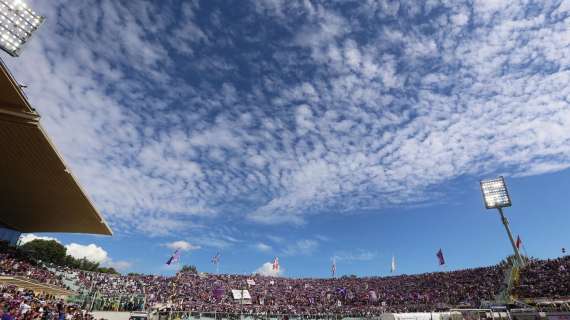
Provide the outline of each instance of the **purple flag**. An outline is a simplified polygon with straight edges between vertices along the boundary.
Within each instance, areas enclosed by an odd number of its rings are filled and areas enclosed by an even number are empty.
[[[347,292],[346,288],[336,288],[335,292],[338,294],[342,295],[343,297],[345,296]]]
[[[176,250],[173,254],[167,261],[166,264],[168,265],[172,265],[170,264],[174,263],[178,262],[180,258],[180,254],[178,250]]]
[[[439,263],[439,265],[445,265],[445,261],[443,253],[441,249],[440,248],[436,255],[438,259]]]
[[[225,292],[224,288],[220,287],[218,287],[213,290],[213,294],[214,298],[218,300],[222,299],[225,293]]]

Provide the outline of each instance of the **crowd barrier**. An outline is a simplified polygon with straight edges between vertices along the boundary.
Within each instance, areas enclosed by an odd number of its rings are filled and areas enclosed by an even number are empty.
[[[257,314],[235,313],[211,312],[163,311],[156,311],[149,313],[149,320],[239,320],[336,320],[358,320],[362,319],[385,320],[570,320],[570,312],[554,312],[520,311],[510,312],[505,310],[499,311],[484,309],[470,309],[468,310],[456,310],[447,312],[403,313],[385,313],[379,316],[327,314]]]
[[[285,320],[283,319],[291,320],[347,320],[370,319],[375,319],[380,320],[380,316],[373,316],[365,317],[365,316],[329,314],[261,314],[234,313],[210,312],[202,313],[194,312],[173,312],[169,314],[157,315],[151,314],[149,320],[227,320]]]

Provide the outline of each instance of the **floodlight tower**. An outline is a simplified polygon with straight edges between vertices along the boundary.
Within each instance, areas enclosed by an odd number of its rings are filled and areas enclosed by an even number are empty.
[[[517,262],[521,267],[525,264],[515,243],[513,236],[510,229],[508,220],[504,214],[502,208],[511,206],[512,204],[506,185],[504,178],[501,176],[494,179],[480,181],[481,188],[485,204],[486,209],[498,209],[501,219],[509,238],[514,251]]]
[[[22,0],[0,0],[0,48],[13,57],[17,57],[21,51],[24,44],[29,40],[32,35],[38,28],[44,20],[45,18],[37,14]]]

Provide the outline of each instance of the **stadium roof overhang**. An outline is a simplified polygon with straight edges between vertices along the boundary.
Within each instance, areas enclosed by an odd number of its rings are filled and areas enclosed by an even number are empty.
[[[41,283],[33,280],[21,277],[4,276],[0,276],[0,285],[14,286],[36,292],[40,292],[51,295],[60,297],[63,296],[67,297],[68,296],[76,295],[76,292],[69,290],[64,289],[57,286],[46,284]]]
[[[30,105],[18,84],[11,75],[4,64],[0,62],[0,225],[23,233],[34,232],[57,232],[86,233],[112,235],[111,230],[67,167],[39,122],[39,115]]]

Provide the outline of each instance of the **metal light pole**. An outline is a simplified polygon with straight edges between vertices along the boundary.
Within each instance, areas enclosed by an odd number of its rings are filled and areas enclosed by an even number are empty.
[[[515,254],[516,260],[520,267],[524,266],[524,262],[515,243],[512,233],[510,229],[508,220],[504,214],[502,208],[511,206],[512,204],[506,185],[504,178],[502,176],[495,179],[485,180],[480,182],[482,192],[485,203],[486,209],[497,209],[499,213]]]
[[[518,263],[521,267],[524,266],[524,261],[521,256],[519,251],[515,243],[512,233],[510,229],[508,220],[505,216],[502,209],[503,208],[497,208],[500,214],[501,219],[510,240],[512,246],[515,253],[515,257],[516,257]]]

